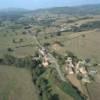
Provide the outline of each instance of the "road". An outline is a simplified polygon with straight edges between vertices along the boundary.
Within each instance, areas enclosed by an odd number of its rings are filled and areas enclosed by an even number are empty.
[[[53,55],[48,52],[48,56],[52,61],[55,65],[54,67],[58,73],[59,76],[62,81],[66,81],[66,80],[62,72],[61,71],[60,67],[55,57],[53,57]],[[44,48],[43,47],[40,43],[35,35],[33,35],[33,37],[37,44],[40,48]]]
[[[48,54],[49,58],[53,60],[51,61],[56,65],[54,67],[58,73],[58,75],[59,75],[61,80],[63,81],[67,81],[66,80],[64,76],[61,71],[60,67],[55,57],[53,57],[53,55],[49,53]]]

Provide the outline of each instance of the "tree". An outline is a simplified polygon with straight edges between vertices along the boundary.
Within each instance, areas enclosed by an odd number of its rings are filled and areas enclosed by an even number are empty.
[[[91,62],[91,58],[87,58],[86,60],[85,58],[86,63],[90,63]]]
[[[37,33],[41,32],[41,29],[37,29],[36,32]]]
[[[24,40],[22,38],[18,41],[20,42],[23,42]]]
[[[25,31],[21,33],[24,35],[26,35],[28,33]]]
[[[57,32],[56,34],[57,36],[61,36],[61,32]]]
[[[14,39],[11,41],[14,43],[16,43],[16,40]]]
[[[59,95],[57,94],[53,94],[50,98],[49,100],[60,100],[59,97]]]
[[[46,47],[50,46],[50,43],[44,43],[43,46]]]
[[[4,63],[10,65],[15,63],[16,58],[14,56],[7,54],[5,56],[4,54],[3,60],[4,58]]]
[[[8,50],[9,52],[13,52],[14,50],[12,48],[8,48]]]
[[[15,64],[16,67],[25,67],[25,63],[23,59],[21,58],[17,58]]]
[[[1,57],[0,59],[0,63],[1,65],[4,61]]]

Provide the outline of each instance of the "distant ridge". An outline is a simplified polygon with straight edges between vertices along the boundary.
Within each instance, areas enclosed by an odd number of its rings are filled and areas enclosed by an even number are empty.
[[[6,12],[4,13],[9,12],[24,12],[29,11],[29,10],[22,8],[7,8],[3,9],[0,9],[0,12]]]
[[[96,14],[96,15],[100,14],[100,4],[92,4],[90,5],[84,5],[76,6],[62,7],[56,7],[43,9],[39,9],[32,11],[35,13],[43,13],[47,12],[55,14],[62,14],[75,15],[81,15],[92,14],[92,15]]]
[[[49,8],[41,9],[33,10],[29,10],[21,8],[11,8],[1,9],[0,11],[0,15],[3,14],[11,14],[9,13],[13,14],[14,12],[14,14],[18,13],[23,14],[27,13],[35,15],[33,14],[45,14],[47,12],[51,14],[58,14],[73,15],[83,15],[81,16],[86,15],[100,15],[100,4],[93,4],[91,5],[86,5],[76,6],[62,7],[57,7]]]

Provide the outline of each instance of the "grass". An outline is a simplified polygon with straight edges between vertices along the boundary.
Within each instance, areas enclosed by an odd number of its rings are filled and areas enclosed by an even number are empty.
[[[58,47],[56,45],[57,53],[64,55],[65,52],[67,51],[71,51],[77,56],[80,58],[84,59],[86,58],[90,58],[93,60],[91,61],[99,62],[100,64],[100,46],[99,48],[100,40],[100,30],[98,31],[94,30],[81,32],[73,33],[75,32],[63,32],[61,36],[56,36],[52,37],[51,38],[49,34],[45,34],[54,31],[56,30],[52,28],[51,28],[45,28],[41,34],[39,34],[38,39],[42,45],[45,43],[51,43],[50,50],[56,50],[52,47],[55,47],[52,45],[55,41],[59,41],[65,46],[63,47]],[[37,100],[37,96],[34,85],[33,86],[31,76],[30,74],[27,70],[23,69],[21,69],[9,66],[4,66],[0,65],[0,100]],[[36,41],[35,42],[31,35],[28,34],[24,35],[21,33],[24,31],[23,29],[17,30],[16,29],[17,35],[9,29],[8,33],[6,27],[5,28],[1,27],[0,30],[0,58],[5,54],[9,53],[6,49],[10,48],[14,49],[14,51],[10,53],[15,56],[20,57],[30,56],[34,54],[37,48]],[[50,84],[52,85],[53,92],[59,94],[59,96],[60,100],[71,100],[75,99],[76,100],[81,100],[81,98],[77,92],[69,85],[71,84],[63,83],[62,83],[61,87],[58,87],[57,84],[53,83],[49,76],[50,76],[51,73],[48,71],[46,73],[41,76],[44,77],[45,77],[50,80]],[[89,84],[88,88],[91,93],[93,99],[91,100],[94,100],[94,97],[98,97],[96,98],[99,100],[99,91],[100,89],[95,89],[99,87],[99,84],[96,84],[94,83],[90,85]],[[78,26],[84,23],[86,23],[90,21],[95,21],[100,19],[100,16],[95,16],[93,19],[81,20],[78,21],[73,23],[70,23],[66,26],[68,27],[72,25],[78,24]],[[13,43],[12,41],[14,38],[17,42],[18,41],[23,38],[23,42],[17,43]],[[64,19],[63,22],[58,20],[58,23],[56,20],[56,24],[60,25],[63,24],[66,19]],[[81,34],[85,34],[85,39],[84,37],[78,35],[83,35]],[[74,38],[78,36],[80,36],[78,38]],[[44,98],[46,98],[45,96],[44,94]],[[47,37],[47,39],[44,38]]]
[[[56,85],[54,85],[53,89],[54,87],[54,92],[59,94],[59,96],[60,100],[67,100],[65,99],[70,100],[74,100],[71,96],[64,92]]]
[[[91,100],[96,100],[94,99],[99,100],[100,98],[100,68],[99,67],[97,68],[98,72],[95,78],[95,82],[94,80],[92,83],[87,85],[88,92]],[[92,92],[91,93],[91,91],[92,91]]]
[[[20,56],[18,57],[22,56],[26,55],[24,56],[32,55],[33,55],[33,54],[36,49],[35,50],[36,46],[36,43],[30,35],[22,35],[21,33],[17,35],[13,33],[8,33],[7,36],[4,36],[4,35],[0,33],[0,56],[1,58],[4,54],[9,53],[7,50],[9,48],[15,49],[14,50],[14,51],[10,53],[16,56]],[[21,39],[23,39],[23,42],[17,43],[13,43],[13,39],[16,39],[14,40],[19,41]],[[30,45],[30,46],[27,45],[31,44]],[[20,48],[15,48],[18,47]],[[26,44],[26,48],[25,46]]]
[[[96,100],[94,99],[99,100],[100,100],[100,82],[98,83],[95,82],[87,86],[89,94],[89,96],[91,100]],[[91,91],[92,91],[92,92],[91,93]]]
[[[52,90],[52,94],[58,94],[59,96],[59,100],[67,100],[65,99],[70,100],[74,100],[72,96],[67,93],[66,93],[61,89],[60,89],[58,85],[54,80],[55,80],[53,75],[51,73],[51,69],[48,68],[45,73],[44,73],[40,76],[48,80],[49,83],[47,83],[51,86],[50,89]],[[46,95],[42,96],[45,98],[42,100],[46,100]]]
[[[81,97],[79,93],[68,83],[66,82],[62,82],[60,86],[60,90],[61,89],[66,93],[74,98],[74,100],[84,100],[83,97]]]
[[[38,39],[42,45],[45,43],[50,43],[51,45],[51,50],[53,50],[52,44],[55,43],[53,42],[59,40],[63,45],[64,43],[64,47],[63,47],[59,49],[59,48],[57,49],[59,53],[64,53],[66,51],[71,51],[80,58],[84,58],[83,59],[87,58],[91,58],[93,61],[98,62],[100,63],[100,47],[98,45],[100,44],[100,40],[99,38],[100,36],[99,31],[91,30],[92,31],[78,32],[76,33],[72,32],[65,32],[61,34],[63,35],[59,36],[50,37],[50,35],[45,33],[48,28],[46,30],[46,28],[41,32],[43,33],[39,34]],[[9,47],[14,49],[14,52],[11,53],[14,55],[20,57],[26,56],[33,55],[36,50],[36,40],[35,42],[31,35],[28,34],[24,35],[21,33],[25,30],[23,29],[19,29],[21,30],[16,30],[17,34],[17,35],[13,32],[9,30],[9,32],[7,33],[4,31],[6,30],[0,31],[0,56],[1,58],[4,54],[8,53],[7,51],[7,47],[8,49]],[[87,22],[99,20],[100,16],[95,16],[91,19],[92,18],[88,19],[82,20],[77,21],[78,24],[87,23]],[[13,39],[17,40],[17,41],[21,39],[22,37],[23,41],[22,43],[13,43],[12,41]],[[81,34],[85,34],[86,36],[85,38],[81,38],[83,37],[81,36],[77,38],[74,38],[75,37],[76,37]],[[16,47],[28,45],[31,44],[33,45],[31,46],[22,47],[18,48],[14,48]],[[46,39],[45,40],[45,35],[48,38]],[[8,36],[4,36],[5,33]],[[51,30],[50,28],[47,33]],[[71,23],[71,24],[73,24],[74,25],[75,23]],[[69,25],[70,27],[70,23],[67,25]],[[73,37],[74,39],[72,39]]]
[[[12,66],[6,66],[0,65],[0,100],[38,100],[37,93],[36,93],[34,85],[33,85],[31,76],[29,71],[25,69],[15,68],[14,66],[10,67]]]
[[[80,58],[85,59],[85,58],[89,58],[93,61],[99,63],[100,63],[100,54],[99,56],[100,52],[100,46],[99,48],[100,41],[99,37],[100,37],[99,31],[95,30],[90,30],[92,31],[77,32],[78,33],[70,32],[71,33],[66,32],[62,34],[63,35],[59,37],[58,35],[58,37],[50,38],[44,41],[47,42],[48,42],[52,44],[55,40],[59,40],[63,45],[64,43],[64,47],[61,47],[63,48],[59,50],[59,47],[58,46],[57,52],[59,51],[59,53],[63,53],[67,51],[71,51],[72,52]],[[85,34],[85,38],[82,37],[82,34]],[[41,41],[44,42],[43,38]],[[51,45],[51,50],[53,49]],[[76,37],[78,38],[75,38]],[[75,39],[72,39],[73,38]],[[61,52],[62,51],[64,52]]]

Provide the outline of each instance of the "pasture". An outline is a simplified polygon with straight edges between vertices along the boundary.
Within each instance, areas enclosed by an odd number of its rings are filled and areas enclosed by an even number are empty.
[[[36,91],[35,87],[32,82],[32,78],[30,72],[28,70],[14,67],[15,66],[6,66],[0,65],[0,100],[38,100],[37,92]]]

